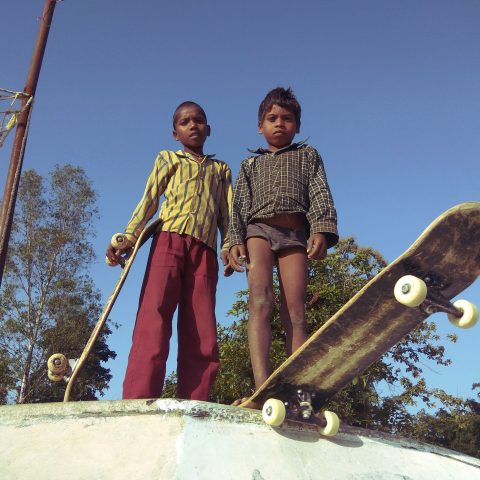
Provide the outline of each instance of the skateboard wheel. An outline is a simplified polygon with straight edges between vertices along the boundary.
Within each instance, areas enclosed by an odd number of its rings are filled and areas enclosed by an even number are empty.
[[[262,417],[266,424],[273,426],[280,426],[285,419],[286,415],[286,409],[284,404],[282,401],[275,399],[270,399],[265,402],[262,411]]]
[[[463,313],[462,317],[458,318],[451,314],[448,315],[448,318],[451,323],[460,328],[464,328],[464,329],[473,327],[477,322],[479,318],[479,313],[478,309],[475,304],[469,302],[465,300],[458,300],[453,303],[453,306],[462,311]]]
[[[325,418],[326,423],[325,427],[319,427],[319,432],[324,436],[333,436],[337,434],[340,426],[340,421],[336,413],[329,411],[324,411],[323,414]]]
[[[117,233],[112,236],[111,243],[112,247],[117,250],[122,250],[125,246],[125,242],[126,244],[127,240],[126,236],[122,233]]]
[[[57,353],[50,356],[47,363],[48,370],[55,376],[59,376],[63,377],[68,367],[68,361],[65,355]],[[53,380],[56,381],[58,380]]]
[[[62,375],[57,375],[53,373],[49,370],[48,371],[48,376],[49,380],[54,382],[58,382],[62,380],[63,380],[64,376]]]
[[[426,299],[427,293],[427,287],[425,282],[419,278],[412,275],[407,275],[400,278],[397,282],[394,289],[394,295],[398,302],[409,307],[417,307]]]

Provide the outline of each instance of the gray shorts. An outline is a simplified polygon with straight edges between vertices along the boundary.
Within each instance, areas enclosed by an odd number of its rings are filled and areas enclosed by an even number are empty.
[[[307,240],[306,231],[302,229],[298,230],[270,225],[264,223],[256,222],[248,225],[247,230],[246,239],[253,237],[260,237],[265,239],[269,242],[271,250],[276,253],[282,250],[294,247],[300,247],[307,248]]]

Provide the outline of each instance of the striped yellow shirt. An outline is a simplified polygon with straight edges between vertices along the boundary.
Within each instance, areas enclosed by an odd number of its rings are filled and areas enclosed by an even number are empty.
[[[231,170],[225,162],[215,159],[213,155],[207,155],[201,163],[196,162],[191,155],[180,150],[176,152],[163,150],[157,156],[152,170],[148,178],[144,194],[136,208],[125,230],[128,239],[134,242],[158,209],[160,198],[164,194],[164,199],[160,209],[159,217],[163,220],[161,230],[165,231],[191,235],[215,250],[217,246],[217,227],[220,231],[222,249],[227,248],[226,241],[232,197]]]

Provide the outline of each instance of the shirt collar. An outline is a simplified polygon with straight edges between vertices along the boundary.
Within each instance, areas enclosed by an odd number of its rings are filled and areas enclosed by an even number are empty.
[[[177,156],[184,158],[192,159],[193,161],[193,156],[192,156],[186,152],[185,152],[182,150],[178,150],[176,153]],[[215,154],[205,154],[206,159],[211,159],[215,158]]]
[[[307,143],[308,137],[307,139],[297,142],[291,144],[276,151],[277,152],[272,152],[269,150],[265,148],[261,147],[255,150],[251,149],[248,149],[249,152],[260,155],[269,153],[278,154],[291,150],[300,148],[302,146]]]

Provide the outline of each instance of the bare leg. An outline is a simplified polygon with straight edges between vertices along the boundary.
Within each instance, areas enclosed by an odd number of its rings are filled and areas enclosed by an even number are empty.
[[[279,252],[278,257],[278,267],[280,284],[281,298],[280,316],[283,327],[286,333],[287,349],[287,354],[290,355],[298,349],[307,339],[306,328],[305,307],[305,303],[307,276],[307,255],[305,249],[299,248],[292,248]]]
[[[274,256],[267,240],[259,237],[252,237],[247,240],[247,246],[249,258],[249,264],[247,269],[249,292],[249,311],[248,334],[250,353],[256,389],[260,387],[269,376],[269,356],[271,341],[271,328],[270,324],[274,301],[273,292],[273,274]]]

